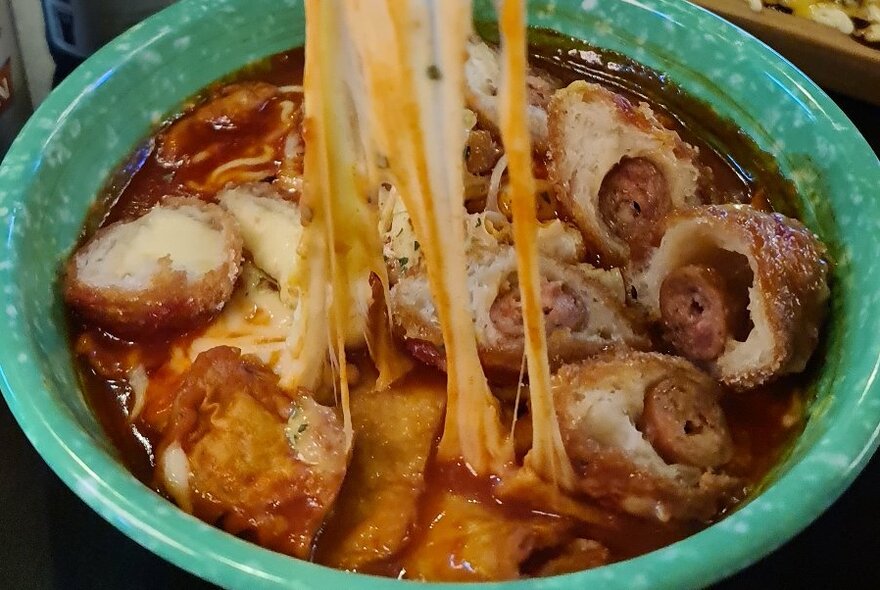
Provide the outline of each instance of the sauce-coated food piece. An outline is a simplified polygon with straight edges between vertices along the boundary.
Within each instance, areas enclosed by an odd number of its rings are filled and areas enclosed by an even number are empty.
[[[468,58],[465,65],[466,97],[468,106],[476,112],[482,123],[497,130],[500,117],[500,111],[498,95],[502,81],[502,73],[498,51],[478,38],[473,38],[468,44]],[[533,69],[526,78],[528,101],[527,113],[529,131],[533,145],[537,149],[544,149],[547,144],[547,108],[550,98],[558,85],[548,74]]]
[[[553,376],[553,388],[563,439],[577,475],[577,489],[599,501],[629,513],[663,522],[673,519],[708,519],[727,503],[740,483],[715,469],[731,458],[731,439],[719,402],[718,385],[686,360],[656,353],[627,352],[602,355],[579,364],[565,365]]]
[[[241,266],[242,242],[235,220],[219,207],[194,198],[170,197],[136,220],[116,222],[101,229],[77,250],[68,263],[64,280],[65,300],[83,316],[115,334],[122,336],[139,336],[185,330],[205,322],[219,312],[230,297]]]
[[[653,318],[665,325],[680,353],[702,360],[714,376],[733,389],[751,389],[779,376],[802,371],[818,343],[820,328],[825,317],[829,293],[827,281],[828,269],[825,246],[798,221],[776,213],[767,213],[743,205],[710,205],[674,213],[667,220],[667,231],[644,271],[632,277],[640,303]],[[700,303],[714,310],[709,317],[696,316],[696,321],[674,309],[682,288],[686,291],[695,287],[707,298]],[[717,329],[724,314],[738,319],[730,321],[722,352],[715,357],[718,333],[702,341],[703,321]],[[724,284],[701,271],[684,268],[692,265],[712,267]],[[712,356],[699,350],[695,340],[712,344]]]
[[[551,365],[557,366],[563,362],[579,360],[610,347],[645,349],[650,343],[641,324],[625,307],[624,283],[619,271],[597,269],[587,264],[569,262],[573,253],[568,235],[561,231],[538,232],[542,283],[542,302]],[[477,332],[478,350],[483,366],[500,377],[518,375],[522,364],[524,345],[522,313],[513,247],[503,234],[489,234],[484,223],[468,225],[468,289]],[[414,269],[392,288],[390,301],[395,328],[405,341],[414,342],[410,349],[417,358],[439,367],[444,367],[443,342],[427,276],[423,269]]]
[[[207,522],[216,523],[229,532],[250,538],[269,548],[303,558],[310,556],[314,537],[335,500],[346,471],[348,456],[341,421],[335,409],[318,405],[303,391],[294,400],[277,385],[277,377],[259,362],[231,347],[217,347],[198,355],[177,393],[170,423],[159,445],[157,475],[161,485],[181,506]]]
[[[345,569],[365,569],[400,552],[410,538],[425,487],[425,472],[443,417],[445,406],[445,380],[435,376],[427,378],[408,378],[386,390],[374,391],[367,387],[352,394],[352,417],[355,433],[352,457],[342,492],[324,532],[324,550],[319,557],[325,563]]]
[[[550,178],[555,187],[557,198],[582,232],[589,248],[600,256],[605,265],[621,266],[641,262],[662,235],[662,221],[667,212],[699,204],[698,183],[700,172],[696,162],[698,150],[683,141],[677,133],[663,126],[652,109],[645,103],[634,104],[626,98],[596,84],[578,81],[555,93],[549,107],[549,132]]]
[[[237,130],[246,126],[254,120],[271,99],[278,95],[278,87],[264,83],[230,84],[222,88],[209,100],[171,125],[160,137],[158,149],[158,159],[170,167],[182,165],[198,154],[205,146],[205,136],[213,131],[226,132],[230,135]]]
[[[403,563],[409,577],[422,580],[469,582],[518,579],[521,574],[521,567],[528,558],[543,548],[555,546],[571,526],[569,521],[537,513],[514,516],[492,503],[479,502],[474,498],[443,490],[430,499],[422,515],[427,524],[423,540],[404,556]]]

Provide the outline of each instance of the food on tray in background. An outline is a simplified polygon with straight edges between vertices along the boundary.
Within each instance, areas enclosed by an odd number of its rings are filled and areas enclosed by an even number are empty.
[[[767,8],[809,19],[836,29],[866,44],[880,48],[880,0],[745,0],[753,10],[758,11]]]

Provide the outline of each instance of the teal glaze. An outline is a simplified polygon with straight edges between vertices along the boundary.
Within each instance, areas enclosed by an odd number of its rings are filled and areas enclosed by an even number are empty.
[[[255,60],[302,43],[304,30],[300,0],[185,0],[135,28],[90,59],[48,98],[24,129],[0,168],[0,227],[4,237],[0,253],[0,361],[3,395],[29,439],[57,474],[99,514],[148,549],[206,579],[233,588],[349,589],[366,590],[403,586],[410,583],[344,573],[276,554],[232,537],[185,514],[139,483],[121,464],[84,403],[68,352],[56,277],[62,261],[76,241],[89,206],[114,167],[168,113],[205,85]],[[553,29],[626,55],[667,74],[670,80],[708,103],[776,157],[781,170],[800,189],[804,221],[830,243],[835,256],[833,321],[807,429],[761,494],[725,520],[688,539],[642,557],[594,570],[550,579],[483,585],[487,588],[544,590],[579,587],[596,589],[679,588],[703,586],[741,569],[779,546],[816,518],[851,482],[879,444],[880,392],[875,382],[880,365],[880,214],[876,198],[880,180],[880,162],[851,124],[827,96],[785,60],[747,34],[704,11],[680,0],[547,0],[530,3],[530,24]],[[488,1],[477,1],[479,15],[488,15]]]

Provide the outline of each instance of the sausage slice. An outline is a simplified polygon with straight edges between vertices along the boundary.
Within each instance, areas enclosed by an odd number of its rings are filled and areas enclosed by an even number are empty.
[[[661,380],[645,393],[643,417],[643,432],[648,440],[666,461],[685,464],[703,468],[717,467],[729,461],[733,452],[733,445],[722,409],[718,403],[719,391],[714,385],[707,382],[699,382],[682,374],[675,374]]]
[[[624,158],[605,176],[599,191],[598,206],[600,214],[611,231],[618,237],[629,245],[634,254],[644,252],[657,241],[662,231],[661,222],[671,207],[669,188],[665,177],[656,165],[646,158]]]
[[[574,330],[586,323],[588,311],[584,301],[578,297],[560,281],[541,281],[541,301],[545,322],[545,329],[549,332],[559,329],[569,329]],[[518,285],[498,295],[490,309],[490,317],[496,328],[505,335],[519,337],[524,336],[521,295]]]
[[[718,271],[709,267],[697,265],[686,265],[671,272],[662,283],[659,298],[661,315],[667,341],[684,356],[695,361],[711,361],[721,356],[731,332],[731,309],[725,281]]]

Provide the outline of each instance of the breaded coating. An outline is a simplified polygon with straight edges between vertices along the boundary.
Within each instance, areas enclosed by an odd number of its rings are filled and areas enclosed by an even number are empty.
[[[549,173],[560,203],[568,212],[581,230],[589,248],[600,255],[604,264],[621,266],[644,257],[662,236],[663,220],[670,211],[699,204],[697,193],[699,174],[695,161],[697,150],[681,140],[677,133],[662,126],[649,106],[645,103],[633,104],[626,98],[595,84],[578,81],[554,94],[549,106]]]
[[[341,418],[335,409],[319,405],[304,390],[293,400],[277,385],[277,377],[256,359],[241,355],[238,349],[222,346],[200,354],[185,377],[175,400],[169,425],[157,449],[157,475],[159,485],[186,511],[233,534],[244,536],[265,547],[301,558],[307,558],[311,554],[313,541],[337,495],[346,471],[348,456]]]
[[[468,58],[465,64],[466,92],[467,106],[476,113],[484,126],[497,130],[500,116],[498,94],[502,77],[499,53],[477,37],[468,42]],[[540,150],[546,148],[548,138],[547,107],[551,97],[559,83],[546,73],[532,69],[527,76],[528,108],[529,130],[534,147]]]
[[[737,480],[715,470],[731,459],[733,448],[725,418],[719,404],[720,391],[718,385],[686,360],[657,353],[621,352],[602,355],[582,363],[563,366],[551,380],[564,443],[578,478],[577,489],[602,503],[629,513],[665,522],[671,519],[708,519],[715,514],[738,488]]]
[[[661,244],[643,272],[633,278],[638,300],[663,327],[668,341],[682,353],[703,364],[712,375],[734,389],[744,390],[763,384],[778,376],[803,371],[818,342],[820,329],[826,314],[829,292],[827,283],[828,265],[824,245],[799,222],[776,213],[766,213],[743,205],[711,205],[677,213],[671,217]],[[695,358],[696,351],[721,338],[724,346],[714,347],[713,358]]]
[[[610,347],[646,349],[650,344],[641,326],[626,309],[623,279],[618,270],[607,271],[571,261],[581,250],[563,229],[551,230],[551,225],[543,232],[539,232],[541,258],[542,296],[550,361],[553,366],[582,359]],[[478,351],[484,367],[499,376],[517,375],[522,365],[524,340],[515,251],[507,240],[509,228],[488,223],[485,214],[468,216],[467,234],[468,280],[471,307],[476,325]],[[420,267],[399,280],[392,289],[390,302],[395,329],[418,359],[441,368],[445,366],[442,336],[426,273]],[[554,252],[563,259],[550,257]]]
[[[116,222],[101,229],[76,251],[67,264],[64,280],[65,300],[84,317],[111,332],[122,337],[151,335],[185,330],[204,323],[221,310],[230,297],[241,266],[242,241],[235,221],[221,208],[195,198],[168,197],[141,217],[133,220]]]

